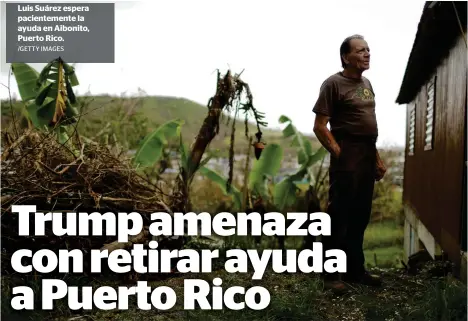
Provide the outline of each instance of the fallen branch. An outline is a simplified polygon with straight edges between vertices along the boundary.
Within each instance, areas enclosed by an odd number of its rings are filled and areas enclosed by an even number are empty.
[[[246,119],[249,112],[253,112],[258,130],[256,137],[260,141],[262,134],[259,127],[267,124],[261,120],[265,117],[253,107],[253,97],[248,84],[242,81],[239,74],[232,76],[230,69],[222,78],[218,70],[217,85],[215,95],[209,100],[208,107],[208,113],[190,149],[188,160],[187,168],[181,167],[180,173],[177,178],[176,187],[172,196],[173,202],[170,207],[175,211],[187,212],[190,211],[189,192],[189,186],[193,176],[198,169],[203,155],[211,142],[219,132],[220,124],[220,117],[224,111],[230,113],[232,108],[235,108],[235,116],[241,109],[246,115]],[[244,94],[247,98],[245,103],[240,103]],[[246,137],[248,135],[248,126],[246,121]],[[233,139],[231,138],[231,151],[233,148]],[[230,165],[231,170],[233,165],[231,160]],[[230,177],[228,182],[232,181],[232,177]],[[228,190],[231,187],[227,186]],[[235,128],[233,125],[233,132]],[[232,170],[230,172],[232,176]]]
[[[30,128],[27,132],[22,135],[9,146],[8,147],[2,154],[0,158],[0,161],[5,161],[8,157],[10,155],[11,151],[18,147],[24,140],[26,138],[30,135],[31,132]]]

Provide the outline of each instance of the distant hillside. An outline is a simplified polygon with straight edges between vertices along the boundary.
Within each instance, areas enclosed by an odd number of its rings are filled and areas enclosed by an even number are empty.
[[[182,131],[184,141],[189,144],[193,141],[207,114],[207,107],[184,98],[156,96],[148,96],[137,98],[126,98],[107,96],[93,96],[91,97],[80,97],[80,101],[85,106],[82,111],[83,116],[78,126],[80,134],[93,139],[99,138],[104,132],[112,132],[121,140],[128,140],[128,149],[136,148],[140,140],[159,125],[173,119],[181,119],[185,121]],[[227,115],[223,115],[220,132],[213,141],[209,149],[214,150],[219,149],[222,154],[227,154],[230,140],[232,121],[228,121]],[[244,153],[247,147],[247,141],[245,134],[244,114],[240,114],[236,123],[235,144],[237,153]],[[289,142],[282,137],[281,131],[261,127],[263,134],[263,139],[266,143],[280,143],[285,149],[288,154],[294,150],[289,147]],[[8,101],[2,101],[2,127],[8,126],[11,120],[11,113]],[[253,117],[249,126],[249,135],[253,135],[257,132],[257,128],[253,122]],[[319,143],[315,137],[310,137],[314,146],[319,147]],[[15,110],[19,108],[20,104],[15,102]]]

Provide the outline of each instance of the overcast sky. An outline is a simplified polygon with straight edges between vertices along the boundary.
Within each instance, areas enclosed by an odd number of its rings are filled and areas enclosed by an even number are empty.
[[[405,107],[395,103],[425,1],[390,2],[372,1],[318,1],[302,0],[264,1],[240,0],[232,1],[206,0],[170,1],[150,0],[136,2],[117,2],[116,7],[115,54],[116,60],[114,64],[76,64],[77,74],[81,84],[76,89],[78,93],[89,91],[94,94],[108,93],[112,94],[135,93],[139,86],[150,95],[164,95],[188,98],[204,105],[214,93],[217,69],[239,72],[245,69],[242,76],[243,80],[249,83],[254,96],[254,105],[260,110],[266,112],[267,120],[271,126],[277,126],[279,115],[288,115],[302,132],[311,133],[314,120],[312,108],[317,98],[321,82],[330,75],[341,70],[339,55],[339,47],[344,38],[353,34],[363,34],[371,49],[371,68],[363,74],[370,79],[376,93],[376,110],[380,135],[378,145],[405,145]],[[8,66],[2,53],[1,84],[8,84]],[[2,98],[9,96],[7,91],[2,85],[0,92]],[[18,92],[12,77],[11,92]],[[41,65],[32,65],[39,69]]]

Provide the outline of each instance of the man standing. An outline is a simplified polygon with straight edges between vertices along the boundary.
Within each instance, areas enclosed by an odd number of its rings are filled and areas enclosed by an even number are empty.
[[[386,169],[379,156],[376,146],[378,131],[375,110],[374,92],[370,81],[361,74],[369,69],[370,51],[366,41],[358,34],[345,39],[340,48],[340,54],[343,70],[327,78],[321,86],[319,96],[313,110],[316,114],[314,132],[321,143],[330,153],[330,183],[328,213],[331,218],[331,236],[323,238],[324,249],[343,249],[347,256],[347,273],[342,276],[333,273],[325,275],[325,287],[340,292],[347,289],[343,281],[372,285],[380,285],[380,278],[369,274],[364,267],[363,238],[370,218],[375,180],[379,180],[384,176]],[[326,127],[329,122],[331,131]]]

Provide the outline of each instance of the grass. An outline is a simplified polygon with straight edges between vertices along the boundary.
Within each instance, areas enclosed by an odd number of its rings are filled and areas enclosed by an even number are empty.
[[[383,268],[402,267],[401,262],[404,254],[403,249],[403,228],[393,221],[386,221],[379,223],[371,223],[365,233],[364,241],[364,245],[366,265],[369,267],[381,267]]]
[[[370,224],[367,229],[365,233],[364,242],[364,248],[368,250],[372,250],[382,248],[397,246],[401,247],[403,244],[403,228],[392,221],[385,221],[383,222],[378,222]]]
[[[382,275],[384,282],[383,287],[375,288],[354,285],[350,293],[342,296],[335,296],[324,290],[318,274],[279,274],[269,271],[261,281],[252,280],[252,273],[229,274],[223,270],[218,270],[208,274],[186,274],[163,280],[148,282],[152,289],[161,286],[168,286],[176,292],[177,304],[169,310],[140,310],[136,304],[136,297],[131,296],[128,310],[92,311],[78,311],[71,313],[67,311],[65,299],[59,302],[57,308],[60,313],[34,312],[30,314],[31,320],[71,320],[72,316],[79,320],[126,321],[149,320],[157,321],[162,320],[203,320],[224,321],[230,320],[245,321],[257,320],[278,321],[297,321],[301,320],[324,321],[338,320],[353,321],[417,321],[421,320],[436,321],[457,321],[466,320],[466,286],[449,277],[436,278],[426,275],[410,276],[401,271],[393,269],[381,269],[373,271]],[[196,305],[196,310],[184,310],[184,279],[199,279],[207,281],[210,285],[215,277],[221,278],[223,291],[232,286],[240,286],[248,289],[254,286],[261,286],[269,291],[271,300],[266,309],[257,311],[248,308],[238,311],[226,309],[220,310],[202,310]],[[85,285],[92,285],[95,289],[100,286],[123,286],[121,282],[106,282],[96,279]],[[242,302],[243,296],[238,295],[235,302]],[[213,303],[212,292],[207,297],[209,302]]]
[[[384,268],[401,267],[401,260],[403,260],[403,251],[401,247],[393,246],[391,247],[379,248],[371,250],[365,250],[365,255],[366,263],[367,267],[380,267]]]

